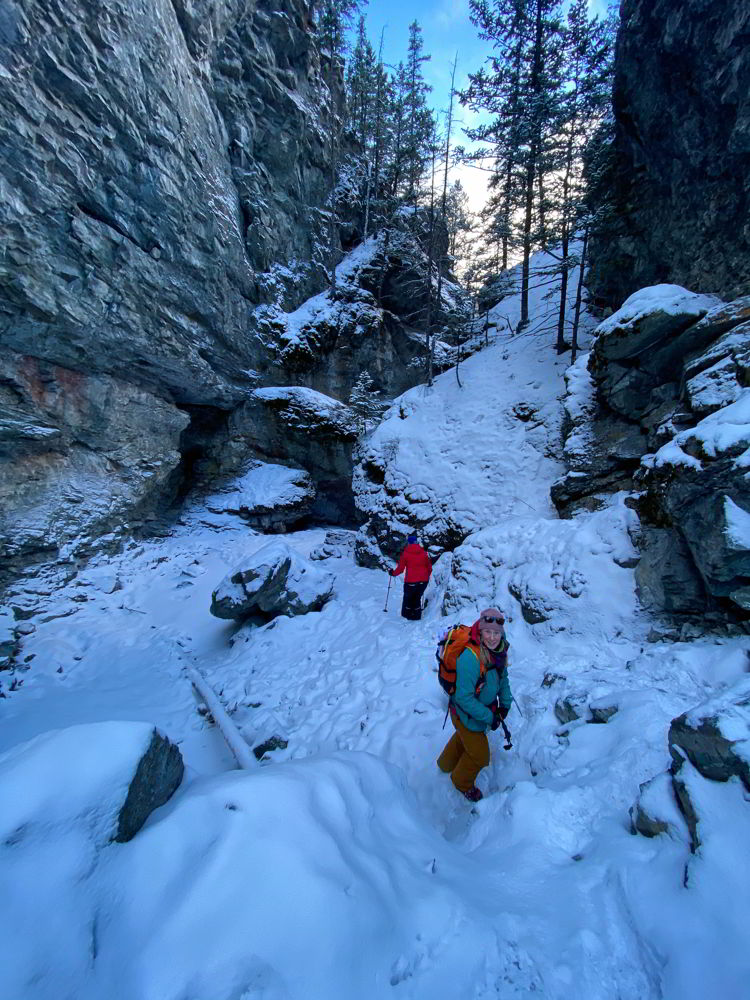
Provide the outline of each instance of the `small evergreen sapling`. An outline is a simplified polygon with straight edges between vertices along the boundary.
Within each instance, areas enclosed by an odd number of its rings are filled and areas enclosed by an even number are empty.
[[[384,408],[383,402],[377,396],[374,382],[366,369],[361,372],[350,393],[348,403],[362,423],[362,433],[367,433],[367,420],[376,421],[382,413]]]

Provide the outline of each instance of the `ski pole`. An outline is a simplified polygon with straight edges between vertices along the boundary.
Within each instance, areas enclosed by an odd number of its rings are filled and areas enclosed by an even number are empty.
[[[385,602],[384,611],[385,612],[387,612],[387,606],[390,589],[392,578],[389,573],[389,577],[388,588]]]
[[[512,696],[512,700],[513,702],[516,706],[522,718],[524,718],[523,712],[521,710],[519,705],[514,696]]]

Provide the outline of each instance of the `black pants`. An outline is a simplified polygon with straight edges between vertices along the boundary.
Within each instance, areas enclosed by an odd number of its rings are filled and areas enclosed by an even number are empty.
[[[411,620],[420,620],[422,611],[421,604],[421,598],[427,586],[427,581],[411,583],[404,583],[401,617]]]

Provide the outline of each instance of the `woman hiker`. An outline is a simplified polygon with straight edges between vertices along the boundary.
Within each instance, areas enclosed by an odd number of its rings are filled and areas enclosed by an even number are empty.
[[[428,554],[417,542],[416,534],[410,534],[407,539],[407,545],[401,555],[398,565],[394,570],[390,571],[390,575],[395,578],[406,569],[401,612],[401,616],[410,620],[420,620],[422,612],[421,599],[430,577],[432,570],[432,565]]]
[[[450,775],[456,789],[472,802],[478,802],[483,796],[475,783],[478,773],[490,763],[489,743],[486,733],[487,729],[496,730],[508,713],[512,700],[507,671],[507,656],[508,644],[504,634],[504,615],[496,607],[483,610],[471,629],[469,642],[456,660],[456,689],[451,698],[450,712],[455,731],[437,760],[439,768]]]

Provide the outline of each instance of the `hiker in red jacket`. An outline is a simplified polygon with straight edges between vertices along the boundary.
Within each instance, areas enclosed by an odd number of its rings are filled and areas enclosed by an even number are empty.
[[[400,575],[406,569],[401,613],[402,617],[411,620],[420,620],[422,611],[421,599],[430,577],[432,568],[428,553],[417,543],[417,538],[416,534],[410,534],[407,539],[407,545],[402,553],[397,567],[389,573],[393,577]]]

